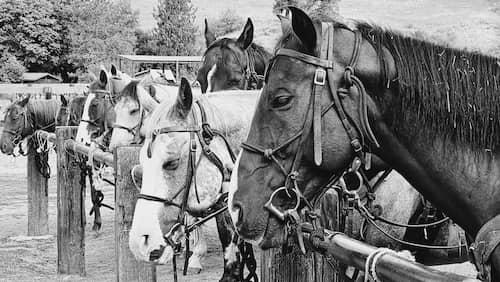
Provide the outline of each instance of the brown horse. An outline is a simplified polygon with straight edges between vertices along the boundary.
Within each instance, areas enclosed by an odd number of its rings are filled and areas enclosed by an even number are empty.
[[[349,166],[352,172],[359,172],[358,164],[370,164],[367,157],[371,151],[397,170],[422,194],[448,215],[466,231],[473,244],[475,262],[483,279],[497,282],[500,278],[500,229],[500,97],[499,92],[500,66],[497,58],[437,45],[374,26],[360,23],[354,31],[338,23],[312,21],[303,11],[291,7],[291,28],[278,43],[254,117],[245,148],[233,177],[236,181],[230,200],[232,215],[239,233],[244,238],[266,248],[280,246],[286,239],[284,231],[287,222],[279,214],[263,207],[278,187],[303,195],[302,202],[311,201],[322,192],[322,187],[332,177],[339,178]],[[279,210],[289,209],[292,204],[286,193],[279,193],[273,201]]]
[[[42,129],[49,132],[55,132],[55,121],[59,106],[59,102],[56,100],[38,100],[30,99],[30,96],[29,96],[13,103],[7,108],[4,120],[4,126],[0,140],[0,148],[1,152],[8,155],[12,155],[14,152],[14,148],[24,139],[32,135],[37,130]]]
[[[202,93],[226,90],[231,90],[240,89],[244,90],[253,89],[260,89],[263,84],[263,77],[270,55],[264,48],[252,42],[254,30],[252,22],[249,18],[241,34],[238,39],[232,38],[225,38],[217,39],[213,33],[209,28],[207,20],[205,20],[205,36],[207,49],[204,54],[202,65],[198,72],[197,79],[201,87]]]

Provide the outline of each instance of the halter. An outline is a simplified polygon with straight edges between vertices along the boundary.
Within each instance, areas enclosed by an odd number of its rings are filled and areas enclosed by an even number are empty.
[[[307,213],[316,230],[318,224],[318,213],[313,210],[322,194],[342,177],[352,173],[363,183],[358,164],[362,162],[368,167],[370,163],[369,155],[366,151],[368,147],[367,141],[378,148],[379,145],[370,127],[367,114],[366,92],[361,81],[354,74],[355,67],[358,60],[362,41],[362,37],[360,31],[353,31],[355,38],[353,51],[349,65],[344,70],[344,82],[345,88],[335,88],[333,43],[334,35],[334,27],[332,23],[322,23],[321,30],[321,41],[320,56],[316,57],[289,49],[281,49],[277,51],[266,72],[266,80],[273,63],[278,57],[288,57],[316,67],[311,94],[305,118],[301,129],[282,144],[274,148],[266,148],[245,142],[241,145],[243,149],[253,153],[261,154],[266,158],[276,164],[281,172],[285,177],[284,185],[273,192],[265,206],[268,211],[282,221],[295,223],[300,222],[299,209],[301,202],[314,211]],[[339,176],[332,175],[326,185],[322,187],[311,203],[303,196],[298,187],[299,169],[305,142],[312,130],[313,140],[314,161],[317,166],[322,164],[321,123],[321,117],[333,107],[339,117],[348,136],[352,148],[356,156],[350,166]],[[357,125],[348,115],[345,111],[339,93],[359,93],[359,110],[361,125]],[[298,148],[293,160],[289,173],[276,157],[276,154],[293,143],[298,140]],[[273,201],[278,195],[278,191],[284,191],[290,199],[295,199],[296,203],[293,207],[283,211],[274,205]],[[321,97],[324,91],[331,96],[333,102],[322,110]],[[301,237],[302,232],[299,227],[296,231],[299,238],[299,244],[303,252],[305,251]],[[325,87],[328,79],[329,88]]]
[[[177,221],[164,236],[164,241],[174,249],[174,255],[180,251],[181,243],[179,240],[175,240],[173,236],[178,229],[185,227],[186,232],[190,232],[190,227],[186,223],[186,213],[192,214],[196,216],[199,215],[188,209],[188,201],[190,189],[193,183],[195,192],[198,202],[200,202],[198,194],[196,179],[197,162],[196,157],[197,147],[196,136],[202,148],[202,155],[209,159],[220,171],[223,181],[227,181],[228,177],[225,173],[223,164],[220,158],[211,150],[209,146],[213,138],[217,136],[224,140],[230,156],[234,163],[235,157],[226,139],[222,133],[216,130],[211,128],[207,122],[206,113],[200,101],[196,101],[196,104],[200,110],[201,118],[201,127],[193,109],[192,111],[194,125],[189,125],[185,127],[177,126],[164,127],[153,130],[152,139],[148,146],[147,151],[148,158],[152,157],[151,145],[158,135],[179,132],[190,133],[188,164],[185,182],[181,189],[170,199],[153,196],[141,193],[137,198],[149,201],[162,202],[166,206],[174,206],[180,209],[177,217]],[[209,215],[212,217],[225,210],[227,206]],[[182,200],[180,204],[174,201],[182,194]]]
[[[141,143],[142,139],[140,135],[140,130],[144,122],[145,112],[143,105],[139,102],[140,107],[139,112],[140,110],[140,115],[138,123],[135,126],[129,127],[122,125],[118,124],[115,122],[112,128],[115,129],[121,129],[126,131],[133,136],[133,143],[137,144]]]

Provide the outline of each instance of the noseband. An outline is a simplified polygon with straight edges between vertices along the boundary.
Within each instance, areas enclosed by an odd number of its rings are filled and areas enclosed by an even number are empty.
[[[194,125],[190,125],[185,127],[177,126],[164,127],[155,129],[152,134],[152,139],[148,145],[147,150],[147,154],[148,158],[152,158],[151,145],[158,135],[178,132],[190,133],[188,164],[186,176],[184,184],[171,199],[167,199],[140,193],[137,198],[149,201],[162,202],[166,206],[174,206],[180,209],[177,217],[177,221],[164,236],[165,242],[171,246],[175,252],[180,251],[180,241],[173,239],[174,233],[182,227],[187,227],[186,216],[186,212],[197,217],[203,217],[188,209],[188,202],[190,189],[194,181],[194,188],[197,200],[200,202],[196,180],[197,161],[196,159],[197,147],[196,136],[201,146],[203,155],[218,168],[224,181],[228,180],[225,172],[223,163],[219,157],[211,150],[209,146],[214,137],[218,136],[224,140],[230,156],[234,162],[235,156],[223,134],[216,130],[211,128],[207,122],[206,113],[200,101],[196,101],[196,104],[200,110],[201,118],[201,127],[199,124],[194,110],[192,110],[192,114]],[[176,198],[182,194],[182,200],[180,204],[175,202]]]
[[[312,210],[316,207],[318,200],[323,193],[347,173],[354,173],[357,178],[362,179],[357,169],[361,166],[353,164],[362,161],[367,168],[370,163],[367,142],[377,147],[379,146],[368,121],[367,113],[366,92],[361,81],[353,74],[358,59],[362,41],[362,36],[358,31],[354,31],[355,39],[352,57],[344,72],[344,80],[345,88],[335,88],[333,43],[334,27],[332,23],[322,23],[320,35],[322,40],[320,52],[320,58],[289,49],[281,49],[277,51],[266,72],[266,80],[270,68],[278,57],[288,57],[316,67],[311,95],[302,129],[282,144],[274,148],[266,148],[245,142],[241,145],[243,149],[253,153],[261,154],[276,165],[285,177],[284,185],[273,192],[265,206],[268,211],[283,222],[300,222],[298,211],[301,202]],[[321,128],[322,116],[328,112],[333,107],[341,121],[350,141],[351,146],[356,156],[351,165],[340,175],[332,175],[326,185],[322,187],[311,203],[303,196],[298,187],[297,181],[305,143],[312,130],[314,159],[315,165],[320,166],[322,162]],[[354,93],[359,94],[359,110],[361,125],[359,126],[346,114],[339,94]],[[294,157],[290,171],[286,170],[284,165],[277,159],[276,154],[297,140],[299,140],[297,152]],[[290,199],[296,201],[295,206],[284,211],[273,205],[273,201],[282,190]],[[321,99],[323,92],[329,93],[333,102],[322,110]],[[317,213],[311,212],[311,218],[317,226]],[[328,80],[329,88],[325,87]]]

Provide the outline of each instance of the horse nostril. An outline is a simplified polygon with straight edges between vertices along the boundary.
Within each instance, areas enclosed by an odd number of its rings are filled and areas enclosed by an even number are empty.
[[[149,235],[143,235],[144,239],[144,245],[147,245],[148,243]]]

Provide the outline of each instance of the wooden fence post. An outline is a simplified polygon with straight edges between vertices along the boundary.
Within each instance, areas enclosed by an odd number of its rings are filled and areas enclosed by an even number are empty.
[[[48,181],[39,171],[36,163],[35,156],[36,153],[33,148],[29,148],[29,153],[27,157],[27,176],[28,180],[27,184],[28,204],[28,231],[27,229],[28,236],[37,236],[49,234],[48,223]]]
[[[76,133],[77,127],[57,127],[56,132],[57,164],[58,165],[57,192],[57,207],[58,211],[57,218],[57,239],[58,257],[57,262],[59,274],[76,274],[84,276],[86,274],[85,269],[85,216],[84,196],[85,187],[82,189],[80,181],[81,180],[80,173],[81,171],[79,165],[72,156],[74,153],[68,154],[65,147],[65,141],[73,137]]]
[[[327,258],[319,253],[309,252],[304,256],[298,247],[294,246],[291,252],[287,254],[283,254],[281,249],[271,249],[262,252],[261,263],[261,281],[266,282],[310,281],[320,282],[343,281],[338,277],[339,271],[338,262],[331,258]],[[323,221],[324,227],[334,231],[335,227],[336,209],[337,193],[330,189],[323,197],[321,201],[321,205],[326,205],[321,208],[321,217],[331,219]]]
[[[153,265],[137,261],[129,249],[128,245],[129,231],[131,227],[135,207],[136,199],[138,192],[132,181],[131,174],[132,167],[139,163],[139,155],[140,147],[119,147],[114,151],[115,171],[116,175],[115,196],[115,234],[116,266],[116,281],[122,282],[133,281],[156,281],[156,267]]]

